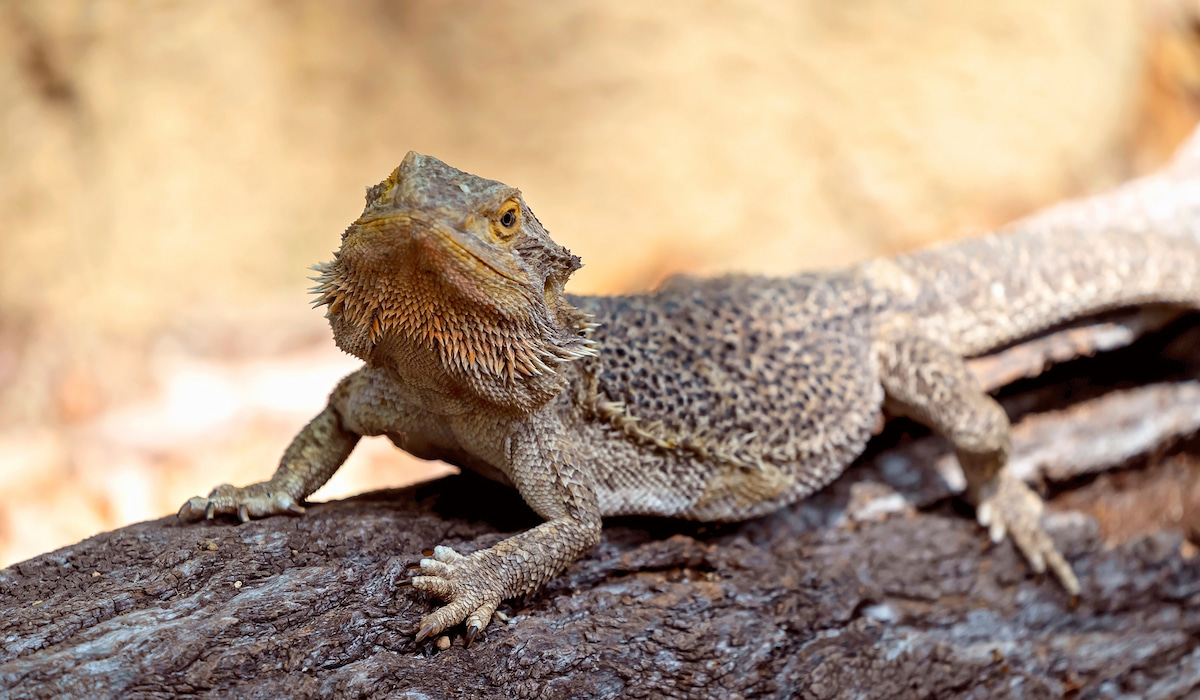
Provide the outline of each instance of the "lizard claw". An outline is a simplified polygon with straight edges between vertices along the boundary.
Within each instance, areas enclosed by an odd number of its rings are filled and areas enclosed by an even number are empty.
[[[450,547],[439,546],[430,551],[432,556],[421,560],[418,566],[420,572],[406,583],[449,603],[421,620],[416,635],[416,641],[420,642],[464,621],[467,625],[466,644],[470,645],[487,626],[501,600],[511,595],[496,578],[496,569],[488,564],[493,561],[493,554],[487,549],[468,556],[460,555]]]
[[[179,518],[185,520],[214,519],[219,515],[233,515],[243,524],[251,519],[284,513],[303,514],[305,510],[292,495],[271,485],[270,482],[261,482],[244,487],[237,487],[226,484],[218,486],[206,497],[193,497],[183,504],[178,513]]]
[[[1081,593],[1079,583],[1069,564],[1058,550],[1039,522],[1044,505],[1041,499],[1022,482],[1003,472],[994,483],[985,488],[977,508],[977,518],[980,524],[988,528],[990,539],[998,544],[1007,534],[1026,558],[1033,570],[1041,575],[1048,569],[1060,582],[1069,595],[1075,598]]]
[[[416,636],[415,641],[418,644],[437,633],[436,626],[433,622],[424,622],[421,626]]]
[[[465,639],[465,647],[469,648],[476,638],[482,629],[482,626],[471,624],[467,628]]]

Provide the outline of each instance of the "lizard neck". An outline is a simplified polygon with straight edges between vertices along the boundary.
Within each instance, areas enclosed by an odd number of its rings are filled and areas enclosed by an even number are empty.
[[[569,364],[591,348],[586,345],[559,345],[552,334],[539,332],[535,324],[514,323],[473,312],[472,308],[450,298],[423,297],[420,309],[388,323],[360,323],[345,314],[328,315],[338,347],[364,360],[368,366],[384,370],[412,389],[416,398],[426,409],[446,416],[483,408],[516,416],[533,413],[562,392],[570,382]],[[578,324],[577,337],[585,339],[588,328],[582,315],[575,311],[569,320]],[[399,302],[388,302],[382,308],[404,308]]]

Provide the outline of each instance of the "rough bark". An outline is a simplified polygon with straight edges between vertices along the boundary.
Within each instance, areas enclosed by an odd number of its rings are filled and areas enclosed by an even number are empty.
[[[468,649],[459,636],[415,646],[411,632],[433,602],[398,583],[422,549],[441,542],[472,551],[537,522],[515,493],[469,475],[312,507],[304,517],[276,517],[243,525],[222,522],[187,525],[169,517],[100,535],[0,571],[0,693],[8,697],[416,697],[645,698],[828,697],[1042,698],[1181,697],[1200,692],[1200,559],[1183,537],[1200,523],[1196,426],[1196,318],[1179,320],[1123,349],[1055,368],[1039,379],[1020,382],[1003,397],[1018,423],[1014,460],[1054,494],[1048,524],[1085,586],[1077,608],[1051,580],[1038,580],[1007,542],[991,548],[945,479],[920,465],[938,460],[943,443],[902,422],[879,437],[867,457],[818,497],[755,522],[723,527],[644,518],[611,521],[600,546],[537,594],[504,606],[509,616]],[[1119,467],[1141,485],[1125,494],[1147,510],[1169,511],[1152,494],[1183,494],[1183,514],[1150,536],[1116,534],[1102,501],[1122,486],[1093,474]],[[1054,512],[1064,499],[1083,511]],[[1084,450],[1102,437],[1112,449]]]

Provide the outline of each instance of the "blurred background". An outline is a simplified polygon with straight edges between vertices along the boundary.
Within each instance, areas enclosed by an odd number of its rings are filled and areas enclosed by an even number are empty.
[[[268,478],[288,441],[356,362],[335,350],[321,312],[309,310],[307,266],[329,258],[343,228],[361,212],[364,187],[380,181],[410,148],[519,187],[551,232],[585,261],[571,288],[577,292],[621,292],[651,287],[672,272],[738,270],[777,273],[838,265],[943,239],[974,235],[1061,198],[1102,189],[1160,165],[1200,117],[1200,2],[1179,0],[1010,0],[1003,2],[784,0],[629,3],[205,0],[0,0],[0,566],[130,522],[162,516],[221,482],[243,483]],[[379,440],[367,440],[316,500],[446,474],[450,468],[409,458]]]

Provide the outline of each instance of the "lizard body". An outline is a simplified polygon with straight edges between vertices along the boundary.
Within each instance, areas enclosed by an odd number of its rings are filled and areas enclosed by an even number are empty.
[[[515,487],[546,523],[466,557],[444,546],[422,561],[412,584],[449,602],[423,620],[416,637],[425,638],[466,620],[469,641],[487,624],[500,601],[537,589],[599,541],[602,516],[640,514],[729,521],[758,516],[809,495],[839,475],[861,452],[883,413],[912,416],[954,443],[980,521],[997,541],[1008,534],[1039,572],[1048,566],[1072,595],[1080,591],[1076,577],[1040,526],[1041,500],[1003,469],[1009,448],[1008,418],[972,377],[964,361],[1079,317],[1138,304],[1200,305],[1200,227],[1195,216],[1143,206],[1153,177],[1110,196],[1056,209],[992,235],[833,271],[774,278],[734,275],[708,280],[678,276],[648,294],[602,297],[568,295],[563,288],[580,260],[551,239],[515,189],[453,169],[439,160],[411,153],[385,181],[369,189],[364,214],[347,229],[333,261],[317,268],[317,305],[325,305],[337,345],[366,363],[336,386],[325,409],[296,437],[271,480],[240,488],[224,485],[183,505],[181,518],[234,514],[241,520],[302,509],[301,503],[336,471],[362,435],[384,435],[417,457],[444,459]],[[1078,223],[1110,221],[1103,207],[1128,209],[1125,228]],[[1178,207],[1200,214],[1200,192],[1187,188]]]

